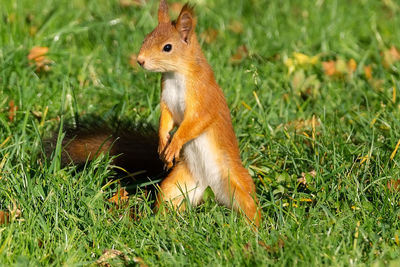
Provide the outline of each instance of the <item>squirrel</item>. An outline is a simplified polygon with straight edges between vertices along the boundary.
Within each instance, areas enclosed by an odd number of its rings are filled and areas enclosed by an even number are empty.
[[[188,4],[184,5],[176,21],[171,21],[166,0],[160,0],[158,12],[158,25],[152,32],[147,35],[137,57],[137,63],[147,70],[162,73],[162,82],[160,108],[161,112],[159,131],[159,141],[158,152],[168,168],[172,167],[171,172],[161,183],[157,206],[166,201],[179,208],[186,195],[192,205],[196,205],[201,201],[205,189],[210,185],[218,202],[239,211],[243,211],[247,218],[258,226],[261,219],[261,215],[256,195],[254,182],[248,172],[243,166],[240,157],[238,143],[232,125],[229,109],[223,93],[215,79],[214,74],[203,53],[195,33],[196,19],[193,8]],[[171,137],[170,132],[176,127],[176,131]]]
[[[154,136],[149,138],[137,131],[126,133],[120,136],[110,130],[90,131],[79,131],[63,140],[62,162],[69,160],[74,163],[83,163],[97,155],[108,151],[110,155],[119,155],[114,163],[132,171],[144,169],[150,173],[160,173],[163,165],[170,171],[161,183],[156,201],[156,209],[165,208],[164,203],[168,203],[178,210],[185,209],[185,198],[193,207],[199,204],[207,187],[211,187],[218,202],[237,211],[244,213],[249,222],[258,227],[262,218],[256,194],[255,185],[247,170],[243,167],[236,138],[231,120],[230,112],[222,90],[216,82],[214,74],[203,53],[195,33],[196,19],[193,8],[188,4],[184,5],[176,21],[171,21],[166,0],[160,0],[157,27],[145,37],[136,60],[145,70],[162,73],[162,79],[160,109],[161,113],[158,134],[158,138]]]

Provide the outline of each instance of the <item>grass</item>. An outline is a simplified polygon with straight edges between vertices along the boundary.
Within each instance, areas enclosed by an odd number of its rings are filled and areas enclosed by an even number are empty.
[[[0,211],[12,210],[15,205],[22,213],[18,216],[10,215],[11,222],[0,225],[0,265],[92,265],[108,249],[120,250],[127,258],[115,258],[111,264],[133,265],[142,263],[160,266],[192,265],[365,266],[399,265],[400,206],[398,190],[387,185],[399,178],[399,154],[391,156],[400,137],[400,106],[398,97],[400,65],[397,61],[387,69],[383,65],[384,53],[393,45],[400,48],[400,5],[395,1],[361,1],[327,0],[316,1],[208,0],[197,1],[198,34],[213,28],[218,31],[217,39],[209,43],[202,42],[203,49],[228,100],[244,163],[254,177],[265,220],[256,234],[238,215],[208,199],[205,203],[182,214],[152,214],[152,204],[145,191],[130,196],[129,206],[118,210],[108,200],[118,189],[118,183],[107,183],[116,173],[108,157],[101,157],[79,171],[73,166],[61,168],[57,157],[45,161],[42,141],[53,134],[60,123],[72,123],[82,116],[89,114],[107,119],[111,117],[157,125],[159,114],[159,75],[130,66],[128,57],[139,50],[143,38],[156,24],[157,1],[151,1],[142,7],[121,7],[118,1],[70,0],[0,0],[0,171]],[[33,46],[49,46],[50,71],[37,73],[26,57]],[[352,58],[358,66],[353,73],[337,77],[326,76],[321,61],[339,60],[347,62]],[[288,59],[295,59],[294,51],[310,56],[319,55],[318,64],[294,65],[294,73],[288,74]],[[238,64],[231,63],[230,59],[240,45],[245,45],[249,54]],[[234,20],[243,24],[243,33],[235,33],[228,28]],[[11,100],[18,108],[13,119],[8,119]],[[367,65],[372,67],[372,78],[367,80],[364,69]],[[306,177],[307,185],[297,182],[302,175]],[[131,209],[138,218],[132,218]]]

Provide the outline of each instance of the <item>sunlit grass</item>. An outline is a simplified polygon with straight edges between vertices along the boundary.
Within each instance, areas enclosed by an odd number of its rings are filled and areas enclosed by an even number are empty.
[[[144,190],[130,196],[129,204],[118,209],[107,201],[119,188],[118,182],[108,183],[116,174],[109,157],[102,157],[78,170],[73,166],[61,168],[56,154],[51,160],[45,160],[43,140],[56,132],[60,123],[73,124],[83,116],[92,116],[107,119],[113,118],[157,125],[159,116],[159,74],[146,72],[129,63],[131,55],[137,53],[144,37],[156,24],[157,0],[142,6],[121,6],[118,1],[70,0],[0,1],[0,187],[0,210],[10,212],[11,223],[0,225],[0,263],[6,265],[88,265],[97,261],[106,249],[120,250],[126,257],[115,258],[113,263],[134,264],[142,261],[149,265],[249,265],[313,265],[348,265],[395,264],[399,254],[399,198],[394,181],[399,179],[399,152],[393,152],[400,138],[399,61],[385,67],[385,52],[393,46],[400,48],[400,5],[395,1],[351,1],[339,0],[305,1],[219,0],[195,1],[198,15],[197,33],[218,31],[217,35],[206,42],[206,35],[200,38],[205,53],[228,100],[244,163],[251,173],[256,183],[264,220],[257,234],[238,215],[211,200],[182,214],[152,214],[152,194]],[[28,61],[29,50],[35,46],[48,47],[49,72],[36,72],[36,66]],[[347,64],[352,58],[357,66],[352,72],[331,77],[325,73],[322,62],[341,60]],[[296,64],[291,74],[287,60],[297,58],[295,53],[319,57],[315,64]],[[247,51],[233,63],[232,58],[243,45]],[[366,66],[372,69],[372,79],[365,72]],[[11,100],[17,108],[10,108]]]

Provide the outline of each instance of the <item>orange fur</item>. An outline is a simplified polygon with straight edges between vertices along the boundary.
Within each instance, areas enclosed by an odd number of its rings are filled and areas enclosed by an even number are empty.
[[[183,8],[176,22],[170,22],[166,0],[161,0],[158,16],[159,24],[145,39],[138,56],[138,63],[148,70],[163,73],[162,84],[161,115],[159,133],[159,154],[168,167],[172,166],[175,159],[176,164],[169,176],[162,183],[159,201],[170,201],[176,208],[180,205],[183,199],[182,189],[189,190],[187,193],[190,201],[194,206],[198,203],[206,186],[211,186],[218,201],[227,206],[243,212],[248,219],[259,225],[261,217],[256,196],[254,183],[248,172],[242,165],[239,153],[238,145],[231,121],[230,112],[222,91],[216,82],[211,68],[203,54],[194,31],[196,23],[196,19],[192,8],[186,4]],[[170,138],[170,131],[177,127],[175,134]],[[198,190],[190,194],[190,190]],[[169,51],[168,45],[172,47]]]

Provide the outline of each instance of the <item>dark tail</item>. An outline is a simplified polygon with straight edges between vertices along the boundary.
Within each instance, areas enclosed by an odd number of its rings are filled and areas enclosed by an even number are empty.
[[[100,126],[86,127],[71,129],[67,129],[62,144],[61,161],[63,166],[70,164],[81,165],[92,160],[102,154],[109,153],[110,156],[115,156],[113,163],[114,164],[132,174],[138,174],[134,177],[150,177],[154,178],[160,176],[163,172],[163,164],[159,158],[157,151],[158,143],[157,133],[153,130],[139,128],[135,129],[114,130],[108,127]],[[51,155],[54,150],[58,139],[55,137],[46,144],[47,155]]]

